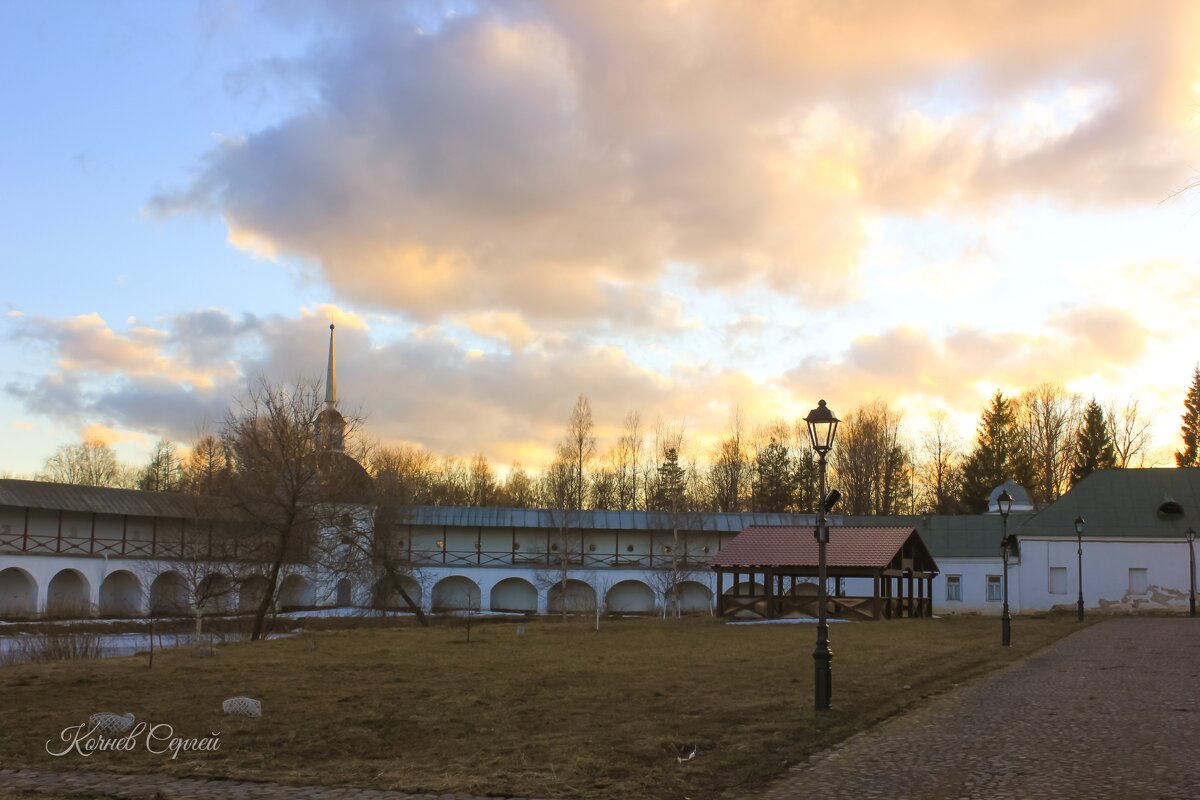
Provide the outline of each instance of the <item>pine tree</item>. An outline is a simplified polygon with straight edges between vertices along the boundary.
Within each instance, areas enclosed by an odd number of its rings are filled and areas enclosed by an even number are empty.
[[[664,450],[663,463],[658,466],[658,483],[653,500],[653,506],[655,510],[668,511],[682,510],[685,498],[686,478],[684,470],[678,463],[678,452],[676,448],[669,447]]]
[[[754,484],[753,510],[757,512],[787,512],[794,501],[796,482],[796,467],[791,453],[786,443],[772,437],[772,440],[758,452],[755,460],[756,470],[756,480]]]
[[[986,511],[988,496],[995,487],[1011,479],[1024,486],[1031,485],[1032,473],[1029,456],[1023,446],[1012,401],[1004,397],[1003,392],[997,391],[988,408],[984,411],[977,429],[976,445],[964,464],[960,504],[970,512]]]
[[[1193,467],[1200,466],[1200,422],[1200,365],[1196,366],[1192,382],[1184,402],[1185,410],[1182,419],[1181,434],[1184,446],[1182,450],[1175,453],[1176,462],[1178,467]]]
[[[1076,485],[1095,470],[1114,468],[1116,461],[1115,450],[1103,410],[1093,397],[1084,414],[1084,422],[1077,437],[1071,477],[1071,486]]]

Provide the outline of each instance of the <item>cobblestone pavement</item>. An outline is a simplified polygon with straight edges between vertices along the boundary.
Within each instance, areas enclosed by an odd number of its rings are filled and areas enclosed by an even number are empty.
[[[65,796],[126,798],[130,800],[434,800],[504,800],[496,797],[485,798],[467,794],[412,794],[395,791],[309,786],[296,786],[272,783],[200,778],[177,778],[146,774],[132,775],[98,772],[58,772],[24,769],[0,769],[0,787],[5,789]]]
[[[757,797],[767,800],[809,799],[898,800],[1073,798],[1092,800],[1194,800],[1200,797],[1200,620],[1185,618],[1121,618],[1086,628],[1019,664],[931,701],[928,705],[879,725],[793,768],[790,775]],[[1014,637],[1020,635],[1020,619],[1014,621]]]

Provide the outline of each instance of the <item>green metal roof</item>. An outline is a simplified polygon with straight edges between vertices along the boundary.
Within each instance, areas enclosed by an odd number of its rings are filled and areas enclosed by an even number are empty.
[[[921,538],[935,559],[997,557],[1002,536],[1002,519],[997,515],[896,515],[892,516],[846,516],[844,524],[848,526],[909,526],[917,529]],[[1009,518],[1009,533],[1015,533],[1026,515],[1013,514]]]
[[[1084,537],[1182,537],[1188,528],[1200,529],[1200,468],[1105,469],[1091,474],[1059,499],[1025,521],[1016,531],[1021,536],[1075,537],[1074,520],[1078,515],[1086,519]],[[1182,513],[1167,513],[1176,510]]]

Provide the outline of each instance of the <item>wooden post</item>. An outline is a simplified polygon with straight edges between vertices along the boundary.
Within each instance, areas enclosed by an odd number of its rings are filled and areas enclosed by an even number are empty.
[[[913,604],[914,600],[914,579],[913,572],[910,570],[908,574],[907,585],[907,594],[908,616],[911,619],[914,615],[914,608]]]
[[[719,567],[716,571],[717,577],[717,617],[724,617],[724,571]]]
[[[29,523],[30,509],[27,505],[25,508],[24,521],[24,528],[22,540],[22,552],[26,552],[28,549],[28,541]]]
[[[58,515],[56,542],[56,552],[61,553],[62,549],[62,523],[64,511],[60,508]]]
[[[766,616],[769,618],[775,618],[775,581],[776,577],[773,571],[768,567],[765,572],[765,586],[766,592],[767,612]]]
[[[157,516],[152,517],[152,533],[151,556],[155,555],[157,548],[157,523],[158,519]]]
[[[88,552],[92,553],[96,552],[96,512],[92,511],[92,532],[88,539]]]
[[[878,621],[881,617],[880,586],[880,575],[878,571],[873,574],[873,618]]]
[[[122,538],[121,547],[121,554],[125,556],[127,548],[127,530],[128,514],[123,515]]]
[[[926,616],[925,611],[925,583],[924,579],[918,579],[917,583],[918,603],[917,616],[924,618]]]

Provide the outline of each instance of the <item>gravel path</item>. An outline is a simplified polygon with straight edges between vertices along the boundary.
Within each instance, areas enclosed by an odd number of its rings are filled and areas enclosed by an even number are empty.
[[[789,776],[758,797],[770,800],[811,799],[958,799],[1085,798],[1089,800],[1194,800],[1200,797],[1200,618],[1118,618],[1082,630],[1029,659],[981,681],[933,700],[930,704],[863,733],[793,769]],[[1020,636],[1019,619],[1014,622],[1014,636]]]

